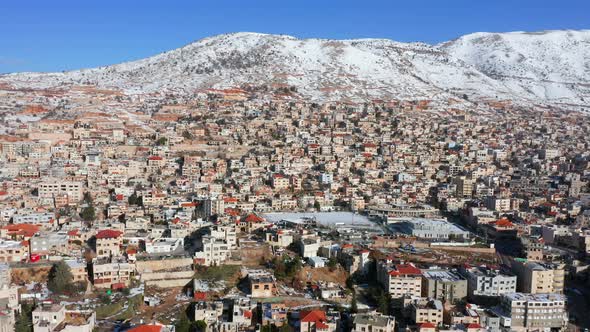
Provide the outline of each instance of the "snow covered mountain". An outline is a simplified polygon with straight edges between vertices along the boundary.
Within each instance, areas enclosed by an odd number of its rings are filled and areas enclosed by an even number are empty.
[[[582,31],[553,31],[530,33],[523,32],[503,33],[477,33],[464,36],[456,40],[439,45],[438,47],[454,58],[459,59],[491,78],[501,82],[517,95],[526,96],[531,99],[548,101],[553,103],[590,104],[590,39],[590,30]]]
[[[21,88],[50,88],[87,84],[119,89],[129,93],[161,92],[190,93],[200,89],[241,87],[246,85],[265,86],[271,90],[281,87],[294,87],[300,97],[316,100],[416,99],[443,99],[465,97],[471,100],[484,99],[512,100],[516,102],[555,105],[567,108],[582,108],[590,105],[590,30],[578,31],[554,31],[534,33],[476,33],[437,45],[418,43],[403,43],[382,39],[339,40],[309,39],[300,40],[289,36],[252,33],[240,33],[221,35],[203,39],[180,48],[141,60],[104,67],[59,73],[19,73],[0,76],[0,82]]]

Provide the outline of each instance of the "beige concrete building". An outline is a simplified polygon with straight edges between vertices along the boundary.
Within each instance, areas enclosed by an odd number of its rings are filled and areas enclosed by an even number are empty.
[[[474,181],[464,176],[462,176],[454,178],[454,183],[456,186],[457,197],[462,198],[468,198],[472,197],[472,196]]]
[[[294,235],[292,231],[288,230],[270,230],[265,233],[265,241],[271,245],[284,248],[290,245],[294,240]]]
[[[468,285],[467,280],[455,272],[447,270],[437,269],[430,269],[428,270],[424,270],[422,274],[422,296],[452,303],[456,303],[465,299],[468,293]]]
[[[383,261],[378,264],[377,269],[377,276],[378,280],[393,299],[398,299],[406,295],[417,297],[420,297],[422,292],[422,271],[412,264],[393,264],[389,261]]]
[[[120,256],[121,254],[121,248],[123,241],[123,234],[121,231],[113,230],[100,230],[96,235],[96,252],[97,258],[106,258]]]
[[[88,280],[88,274],[87,267],[86,263],[80,260],[65,260],[66,264],[70,267],[70,270],[73,276],[73,282],[84,282]]]
[[[195,303],[194,320],[197,321],[203,321],[207,323],[207,331],[212,330],[211,327],[221,320],[222,314],[223,314],[224,306],[222,301],[209,301],[207,302],[199,302]]]
[[[410,317],[416,324],[427,323],[431,323],[435,325],[442,324],[443,320],[443,305],[441,301],[428,298],[416,298],[418,299],[413,299],[409,307],[409,311]]]
[[[62,195],[66,194],[70,200],[75,201],[80,201],[83,197],[83,185],[81,182],[69,181],[63,181],[59,179],[55,179],[49,180],[39,183],[38,194],[40,198],[53,198]]]
[[[374,313],[376,314],[361,314],[359,313],[354,316],[352,332],[395,332],[395,317]]]
[[[135,270],[134,264],[123,262],[104,263],[96,261],[98,262],[93,263],[91,273],[93,283],[96,288],[121,288],[129,286],[130,282]]]
[[[241,272],[247,276],[247,280],[250,292],[252,298],[262,298],[273,297],[277,292],[276,280],[273,274],[266,270],[248,269]]]
[[[16,321],[16,317],[15,312],[20,311],[18,287],[10,287],[5,281],[0,281],[0,332],[12,332]],[[2,273],[6,271],[9,273],[8,269],[1,265],[0,268]]]
[[[213,236],[203,236],[201,242],[202,243],[200,251],[195,252],[194,257],[195,264],[207,266],[216,265],[220,265],[229,257],[231,245],[226,242],[225,240],[212,237]]]
[[[515,261],[513,265],[513,269],[518,278],[518,288],[521,292],[534,294],[539,293],[563,293],[565,273],[563,265],[558,264],[535,262],[519,261]]]
[[[289,188],[289,178],[286,177],[280,174],[274,174],[272,177],[272,184],[273,188],[278,190],[287,189]]]
[[[505,328],[515,331],[539,331],[552,329],[563,330],[567,327],[568,317],[566,309],[566,301],[565,296],[558,294],[538,294],[516,293],[502,295],[500,307],[494,311],[501,316],[501,324]]]
[[[32,313],[33,331],[36,332],[52,332],[56,331],[65,332],[92,332],[94,329],[96,321],[96,315],[94,311],[88,310],[66,310],[65,306],[55,304],[48,302],[37,307]]]
[[[28,247],[25,247],[20,241],[4,240],[0,240],[0,262],[20,262],[26,260],[28,256]]]

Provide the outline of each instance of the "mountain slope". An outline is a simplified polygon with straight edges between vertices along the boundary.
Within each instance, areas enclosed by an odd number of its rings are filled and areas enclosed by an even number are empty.
[[[477,33],[464,36],[456,40],[439,45],[438,48],[455,58],[462,60],[493,79],[501,81],[517,94],[533,96],[551,102],[578,103],[584,103],[584,97],[590,96],[590,30],[583,31],[551,31],[532,33],[521,32],[503,33]]]
[[[465,36],[453,41],[434,46],[420,43],[400,43],[385,39],[335,40],[311,39],[300,40],[290,36],[249,33],[237,33],[206,38],[183,47],[141,60],[111,66],[60,73],[20,73],[1,76],[0,81],[18,87],[42,88],[84,84],[121,89],[129,93],[164,91],[179,93],[189,93],[199,89],[236,87],[246,85],[267,86],[271,89],[282,86],[294,86],[301,97],[317,100],[363,100],[375,98],[420,99],[444,99],[466,95],[471,99],[507,99],[524,103],[528,102],[585,106],[590,97],[588,86],[590,76],[588,67],[590,31],[562,31],[536,34],[524,33],[491,34],[481,33]]]

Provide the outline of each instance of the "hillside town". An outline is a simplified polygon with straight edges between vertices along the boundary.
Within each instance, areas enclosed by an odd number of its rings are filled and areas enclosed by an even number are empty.
[[[469,101],[464,98],[437,103],[427,100],[382,100],[312,103],[296,98],[296,89],[273,87],[264,99],[254,87],[198,91],[192,96],[154,94],[128,95],[115,90],[98,90],[90,86],[75,86],[65,90],[31,90],[0,86],[0,331],[111,331],[290,332],[582,331],[590,326],[590,130],[586,115],[549,108],[528,108],[505,101]]]

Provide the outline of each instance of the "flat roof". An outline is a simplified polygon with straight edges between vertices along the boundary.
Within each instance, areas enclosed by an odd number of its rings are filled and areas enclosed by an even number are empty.
[[[513,292],[515,293],[508,293],[503,295],[513,301],[530,301],[539,302],[560,301],[565,301],[565,297],[563,294],[551,293],[539,293],[535,294],[525,293]]]
[[[435,269],[431,270],[423,270],[423,276],[428,279],[432,279],[441,281],[446,282],[451,282],[464,280],[466,280],[459,275],[459,274],[452,271],[439,269]]]

